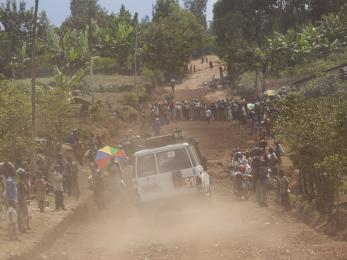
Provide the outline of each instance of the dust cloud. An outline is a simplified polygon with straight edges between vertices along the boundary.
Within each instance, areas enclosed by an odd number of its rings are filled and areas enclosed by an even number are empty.
[[[39,254],[42,259],[59,260],[92,260],[96,259],[109,260],[160,260],[168,259],[177,260],[200,259],[204,260],[219,259],[279,259],[301,259],[306,260],[317,259],[347,259],[347,250],[346,243],[334,241],[314,231],[305,225],[297,222],[292,216],[279,212],[277,208],[272,206],[268,209],[260,208],[254,200],[246,201],[239,201],[232,194],[230,181],[224,173],[233,148],[239,147],[243,148],[249,140],[245,133],[237,126],[225,123],[216,122],[208,126],[203,122],[185,122],[179,125],[188,133],[199,141],[202,152],[209,162],[209,172],[212,177],[212,194],[211,201],[181,199],[177,201],[164,201],[141,207],[136,206],[126,195],[113,197],[104,211],[96,211],[95,204],[88,215],[83,219],[72,224],[70,229],[50,247]]]

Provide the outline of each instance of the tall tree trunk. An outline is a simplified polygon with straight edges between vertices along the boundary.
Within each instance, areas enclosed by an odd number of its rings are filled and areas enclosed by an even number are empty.
[[[259,92],[258,85],[259,75],[259,71],[260,70],[256,69],[255,74],[256,74],[255,81],[255,86],[254,84],[255,91],[258,96]]]
[[[88,44],[90,63],[90,70],[89,72],[90,76],[93,76],[93,58],[92,51],[93,53],[92,36],[92,20],[93,16],[92,11],[92,7],[91,0],[88,0]],[[95,101],[95,97],[94,88],[91,88],[92,96],[92,102],[94,105]]]
[[[36,141],[35,142],[36,134],[36,59],[36,49],[37,27],[37,22],[38,10],[39,0],[35,0],[34,17],[33,23],[32,40],[31,64],[31,75],[32,91],[31,95],[32,115],[32,139],[33,145],[31,161],[31,168],[32,174],[36,174],[36,149],[35,145]]]
[[[265,91],[266,91],[266,80],[267,74],[268,64],[263,64],[262,66],[261,73],[262,71],[261,76],[261,92],[262,90],[261,96],[263,96]]]

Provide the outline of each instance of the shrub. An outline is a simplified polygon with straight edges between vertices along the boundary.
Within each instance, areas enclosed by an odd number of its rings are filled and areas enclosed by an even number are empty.
[[[135,121],[137,117],[138,113],[136,109],[134,107],[127,105],[125,105],[121,108],[120,113],[120,118],[125,122]]]
[[[126,106],[130,106],[134,108],[137,107],[138,104],[140,100],[140,98],[138,94],[133,92],[129,92],[125,94],[124,94],[122,98],[121,103]]]
[[[0,155],[2,159],[6,159],[12,161],[24,159],[28,153],[31,146],[32,148],[31,133],[31,112],[30,99],[21,88],[15,86],[10,83],[4,81],[0,83],[0,130],[1,134],[0,143]]]
[[[142,76],[143,76],[146,82],[146,87],[149,89],[157,87],[162,86],[165,81],[164,73],[162,71],[158,70],[151,70],[147,68],[144,68],[142,72]]]
[[[102,108],[103,106],[100,100],[97,101],[97,102],[92,105],[89,109],[91,119],[94,120],[101,120],[102,118]]]

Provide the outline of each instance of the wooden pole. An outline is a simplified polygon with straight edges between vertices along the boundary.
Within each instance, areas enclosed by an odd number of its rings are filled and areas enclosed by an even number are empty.
[[[89,75],[92,76],[93,76],[93,55],[92,34],[92,20],[93,16],[92,5],[91,0],[89,0],[88,3],[88,40],[89,56],[90,60]],[[95,102],[95,94],[93,86],[91,84],[92,101],[93,105]]]
[[[34,16],[33,21],[32,40],[31,61],[31,75],[32,91],[31,95],[32,115],[32,138],[33,146],[31,160],[31,168],[32,174],[36,174],[36,162],[37,158],[36,153],[36,146],[35,148],[36,140],[36,87],[36,49],[37,27],[37,22],[38,10],[39,0],[35,0]]]

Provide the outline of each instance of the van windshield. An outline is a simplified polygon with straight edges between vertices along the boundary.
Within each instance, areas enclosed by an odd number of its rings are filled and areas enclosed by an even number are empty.
[[[164,173],[171,172],[192,168],[192,166],[187,152],[186,149],[182,148],[183,149],[179,149],[168,151],[157,153],[157,157],[159,170],[160,173]]]
[[[143,177],[145,177],[158,174],[157,173],[157,171],[156,167],[154,154],[150,154],[150,155],[139,156],[137,159],[137,176],[138,178]]]

